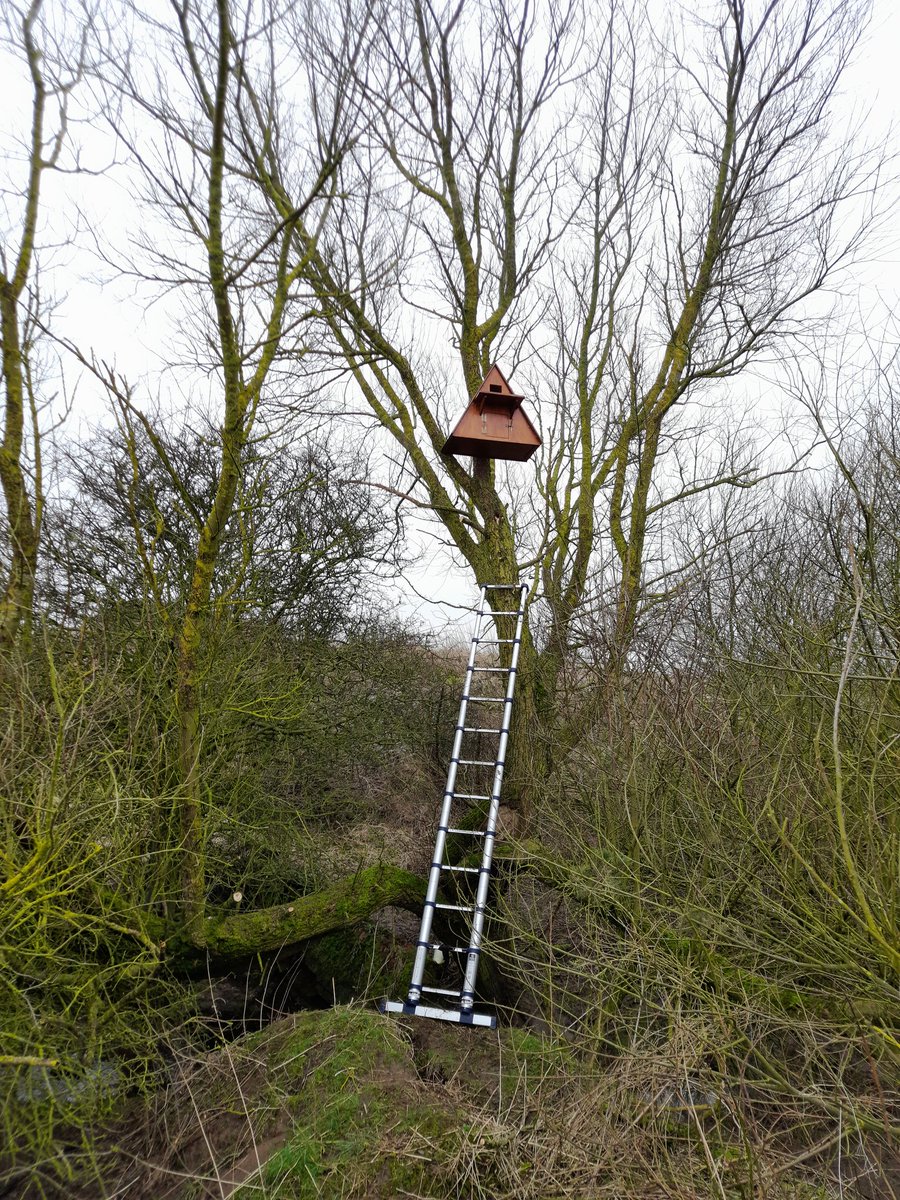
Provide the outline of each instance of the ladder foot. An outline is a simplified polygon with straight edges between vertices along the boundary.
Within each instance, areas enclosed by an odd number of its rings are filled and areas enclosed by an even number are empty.
[[[497,1020],[493,1015],[471,1011],[466,1012],[456,1009],[445,1009],[430,1005],[391,1001],[381,1001],[378,1006],[381,1013],[395,1013],[408,1016],[417,1016],[465,1025],[496,1028]]]

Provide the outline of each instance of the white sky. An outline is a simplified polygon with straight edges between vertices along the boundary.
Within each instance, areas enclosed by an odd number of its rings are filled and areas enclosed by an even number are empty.
[[[43,197],[46,216],[42,262],[59,305],[54,324],[61,334],[105,360],[112,362],[151,397],[169,385],[164,369],[169,322],[164,302],[147,307],[146,291],[107,268],[89,251],[92,231],[122,249],[146,219],[132,194],[105,169],[116,152],[98,122],[89,122],[72,130],[82,147],[82,164],[103,173],[96,175],[60,175],[48,177]],[[867,113],[865,132],[872,139],[888,135],[900,124],[900,6],[889,0],[877,0],[871,26],[858,58],[844,79],[841,109],[847,119]],[[445,625],[461,615],[437,601],[469,604],[477,593],[466,575],[453,569],[447,556],[426,529],[413,536],[422,558],[396,596],[399,609],[425,625],[453,636]],[[0,181],[5,196],[17,194],[23,166],[14,142],[27,132],[29,95],[23,64],[0,52]],[[857,310],[865,313],[877,306],[892,311],[900,294],[900,238],[886,234],[874,256],[860,265],[853,275],[859,290]],[[81,379],[70,424],[73,435],[85,421],[96,420],[104,405],[97,386]],[[70,390],[80,376],[67,369],[66,384]]]

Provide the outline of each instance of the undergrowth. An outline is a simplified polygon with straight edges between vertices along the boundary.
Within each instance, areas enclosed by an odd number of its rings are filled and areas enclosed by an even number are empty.
[[[853,707],[841,703],[840,664],[822,688],[759,671],[671,688],[645,677],[611,720],[569,757],[545,800],[538,841],[529,842],[494,925],[493,954],[506,973],[522,981],[515,1001],[523,1011],[538,1016],[599,1071],[597,1091],[605,1111],[619,1113],[615,1144],[665,1196],[762,1196],[816,1194],[893,1195],[900,1128],[900,1011],[897,922],[900,905],[895,684],[854,688]]]
[[[177,843],[171,818],[177,797],[168,655],[163,638],[120,614],[115,622],[84,627],[74,638],[49,633],[0,679],[0,1023],[0,1188],[35,1196],[69,1195],[87,1179],[102,1180],[105,1130],[127,1104],[164,1086],[175,1063],[209,1045],[210,1029],[198,1014],[197,998],[208,982],[172,972],[163,930],[177,922]],[[443,732],[435,723],[447,673],[418,642],[396,629],[373,627],[360,643],[296,644],[270,636],[220,639],[207,679],[208,751],[205,762],[205,830],[210,904],[271,905],[313,890],[334,878],[322,846],[394,797],[397,776],[429,778]],[[345,705],[344,694],[359,694],[356,708]],[[268,977],[270,964],[259,961],[257,975]],[[388,690],[394,699],[386,718]]]
[[[123,1180],[140,1176],[120,1121],[167,1124],[180,1104],[181,1161],[151,1136],[145,1153],[158,1156],[158,1184],[134,1196],[220,1196],[238,1149],[248,1161],[228,1188],[248,1197],[367,1196],[723,1198],[729,1200],[890,1196],[896,1183],[900,1104],[898,708],[895,680],[856,676],[841,655],[788,675],[765,664],[666,680],[648,673],[625,681],[612,709],[584,703],[582,738],[544,782],[529,841],[508,849],[493,889],[487,980],[509,1027],[500,1036],[443,1029],[435,1041],[359,1007],[304,1014],[290,1027],[225,1045],[235,1030],[198,1021],[195,982],[170,976],[165,948],[133,914],[164,920],[172,905],[170,729],[155,656],[140,669],[85,642],[65,649],[43,645],[43,663],[22,670],[4,696],[0,751],[4,877],[0,890],[2,1184],[10,1195],[94,1195],[130,1163]],[[224,903],[238,890],[252,903],[275,902],[328,881],[344,834],[382,826],[389,859],[409,818],[408,787],[428,789],[445,750],[458,665],[388,639],[368,647],[311,647],[248,680],[244,653],[215,665],[207,784],[210,897]],[[364,693],[344,726],[310,714],[336,712],[346,688]],[[371,847],[350,837],[341,853],[350,870]],[[361,957],[373,987],[380,974],[366,940]],[[310,743],[316,761],[290,769],[298,748]],[[330,763],[330,789],[314,800]]]

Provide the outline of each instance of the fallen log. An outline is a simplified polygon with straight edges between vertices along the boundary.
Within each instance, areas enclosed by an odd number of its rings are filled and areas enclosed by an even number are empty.
[[[381,908],[393,906],[420,912],[425,898],[426,881],[410,872],[384,863],[362,870],[314,893],[302,896],[283,904],[261,910],[208,916],[205,924],[203,949],[213,956],[221,958],[240,958],[286,947],[328,933],[356,925]]]
[[[164,957],[172,966],[189,968],[211,958],[225,961],[243,959],[262,953],[278,950],[358,926],[377,911],[390,905],[420,914],[426,893],[426,880],[400,868],[382,863],[357,871],[316,892],[301,895],[282,904],[258,910],[217,912],[207,914],[201,944],[191,941],[183,928],[171,926],[164,918],[107,889],[95,889],[96,908],[104,914],[103,925],[112,937],[126,936],[150,947],[161,961]]]

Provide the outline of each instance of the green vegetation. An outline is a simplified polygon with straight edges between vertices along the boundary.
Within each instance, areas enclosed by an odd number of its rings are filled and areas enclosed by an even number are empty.
[[[83,1172],[98,1170],[95,1136],[128,1095],[161,1087],[173,1061],[217,1036],[197,1012],[197,995],[216,991],[208,972],[269,979],[286,944],[307,939],[300,996],[317,1005],[337,995],[360,995],[368,984],[395,985],[406,971],[406,952],[365,920],[385,904],[420,905],[423,885],[417,876],[383,861],[383,835],[377,836],[380,806],[396,811],[390,762],[379,776],[374,759],[391,746],[429,779],[428,751],[434,732],[427,698],[441,695],[445,674],[412,640],[388,632],[366,638],[364,659],[354,647],[309,646],[305,699],[325,720],[316,736],[331,777],[329,793],[303,792],[303,771],[296,771],[289,796],[272,789],[297,741],[281,724],[256,715],[257,738],[228,742],[207,760],[212,795],[207,860],[217,886],[211,898],[208,945],[202,952],[185,937],[169,899],[179,886],[166,848],[171,778],[165,759],[166,732],[151,719],[157,683],[119,658],[111,663],[92,657],[85,644],[45,643],[5,694],[2,766],[4,879],[0,891],[3,1044],[0,1053],[5,1178],[20,1185],[25,1177],[48,1195],[73,1188]],[[390,722],[360,706],[355,731],[327,724],[330,687],[342,685],[342,662],[351,661],[355,680],[366,661],[374,664],[375,687],[402,674],[391,691]],[[365,801],[374,830],[360,819],[359,767],[372,771]],[[360,828],[363,835],[342,851],[340,837]],[[334,681],[312,668],[325,660],[333,665]],[[277,678],[284,666],[270,658],[271,678]],[[220,719],[233,723],[226,696]],[[367,751],[367,738],[379,740],[379,748]],[[242,888],[246,903],[232,899]]]
[[[264,1166],[262,1176],[269,1194],[295,1200],[321,1195],[372,1194],[371,1177],[376,1177],[375,1190],[384,1197],[430,1189],[426,1164],[392,1154],[384,1141],[402,1144],[412,1131],[437,1134],[448,1116],[440,1105],[410,1094],[411,1059],[409,1046],[396,1027],[369,1012],[336,1009],[330,1019],[315,1018],[300,1023],[273,1064],[281,1085],[293,1099],[294,1128],[287,1142]],[[238,1200],[249,1200],[251,1189],[237,1192]]]
[[[193,1103],[228,1110],[210,1163],[205,1142],[177,1160],[150,1134],[145,1156],[161,1170],[203,1178],[247,1160],[254,1141],[264,1149],[254,1185],[276,1196],[397,1194],[498,1196],[645,1196],[648,1178],[662,1195],[818,1196],[839,1152],[845,1184],[861,1176],[886,1193],[899,1126],[900,1016],[896,995],[897,689],[868,665],[841,683],[846,649],[822,646],[801,629],[770,660],[672,676],[635,672],[610,708],[588,687],[575,699],[592,734],[571,751],[542,790],[527,837],[500,847],[483,987],[509,1025],[496,1036],[440,1026],[425,1034],[360,1007],[301,1013],[284,1026],[231,1039],[285,1009],[403,992],[412,933],[399,936],[376,915],[384,903],[418,905],[432,817],[423,821],[419,856],[394,865],[409,846],[407,777],[439,793],[433,738],[446,754],[460,668],[395,633],[290,648],[311,712],[329,705],[333,681],[312,664],[365,670],[395,703],[349,708],[345,726],[318,725],[316,754],[329,763],[330,791],[279,792],[296,745],[255,700],[254,736],[214,738],[208,765],[212,896],[206,951],[184,938],[168,897],[178,886],[166,853],[166,729],[147,719],[160,693],[141,665],[99,651],[122,627],[99,625],[78,644],[46,637],[5,695],[2,925],[4,1174],[24,1195],[94,1195],[92,1180],[123,1178],[122,1129],[178,1117],[197,1133]],[[232,1094],[223,1062],[242,1062],[276,1089]],[[243,997],[234,1015],[209,1015],[220,975],[234,974]],[[206,708],[211,727],[236,728],[226,689]],[[371,746],[364,807],[351,746]],[[285,664],[269,653],[265,672],[282,679]],[[274,1013],[259,1006],[266,988],[276,997]],[[215,678],[229,670],[223,639]],[[274,694],[257,666],[259,696]]]
[[[892,319],[855,333],[843,308],[824,318],[822,299],[859,291],[853,264],[876,251],[887,154],[840,127],[841,92],[869,15],[864,1],[721,0],[658,23],[654,6],[497,0],[174,0],[169,4],[6,0],[0,65],[22,90],[8,106],[0,256],[0,1196],[18,1200],[215,1200],[430,1197],[440,1200],[887,1200],[900,1180],[900,337]],[[406,612],[463,566],[469,583],[524,583],[529,597],[478,1001],[499,1014],[497,1032],[381,1017],[373,1002],[404,993],[463,679],[462,628],[432,636]],[[527,464],[443,453],[450,422],[497,357],[515,379],[544,440]],[[102,323],[80,344],[70,305],[89,305],[99,261],[116,305],[134,292],[137,337],[159,369],[134,364]],[[754,365],[788,415],[781,430],[735,379]],[[484,812],[456,811],[447,854],[462,861]],[[510,664],[513,617],[502,601],[489,673]],[[437,937],[453,947],[467,935],[450,905],[437,911]],[[460,983],[453,952],[427,969],[438,988]],[[102,217],[110,193],[125,199],[126,224]],[[446,883],[447,900],[469,900],[462,872]],[[83,275],[67,291],[59,259]]]

